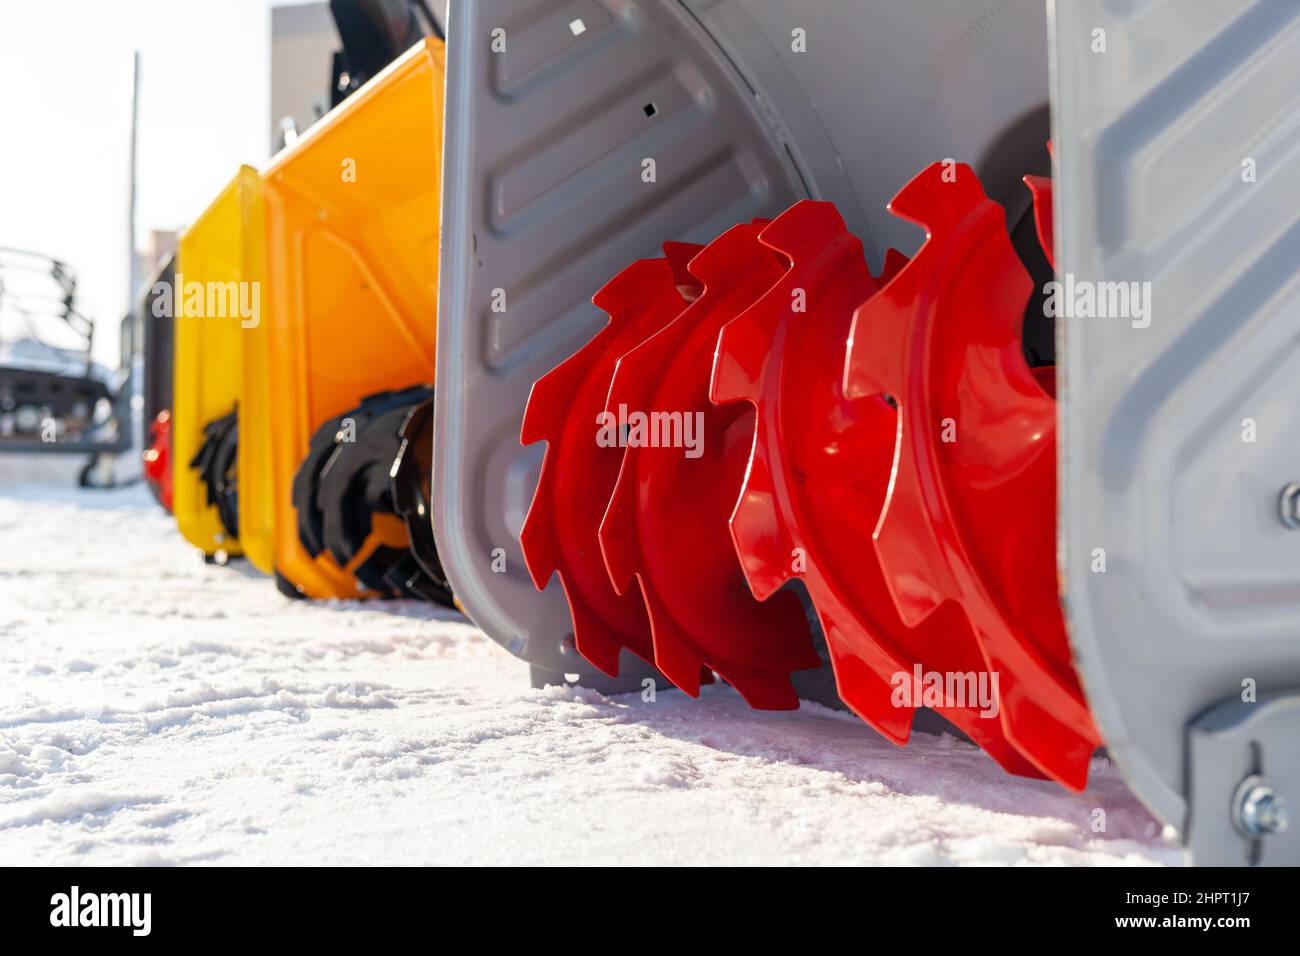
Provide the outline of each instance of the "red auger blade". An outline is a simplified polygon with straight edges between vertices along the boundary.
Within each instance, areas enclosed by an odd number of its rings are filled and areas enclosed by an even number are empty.
[[[686,303],[694,302],[703,290],[697,278],[689,273],[689,263],[703,247],[695,243],[675,242],[670,241],[663,244],[664,255],[672,272],[674,284]]]
[[[592,340],[534,384],[524,415],[520,441],[526,445],[544,439],[547,443],[538,484],[520,535],[524,559],[536,588],[542,589],[557,572],[570,608],[576,650],[600,669],[616,677],[620,650],[624,647],[651,663],[654,657],[649,623],[640,593],[617,593],[611,585],[596,536],[618,474],[623,450],[597,444],[598,424],[617,361],[626,352],[673,320],[686,305],[683,288],[698,295],[698,287],[685,271],[686,263],[702,247],[681,242],[664,245],[666,258],[638,261],[615,277],[597,293],[592,302],[609,314],[609,322]]]
[[[850,401],[843,394],[843,358],[855,308],[878,290],[863,258],[862,246],[830,203],[806,201],[795,205],[760,233],[761,242],[790,261],[789,271],[762,299],[723,328],[714,365],[711,396],[715,402],[747,401],[757,409],[757,427],[748,473],[729,525],[752,592],[763,600],[793,576],[803,578],[825,632],[841,699],[860,716],[896,744],[907,741],[915,705],[924,700],[916,668],[932,673],[970,675],[975,684],[944,685],[967,699],[939,696],[934,708],[987,750],[1003,767],[1020,774],[1034,770],[1007,742],[998,721],[995,694],[973,633],[953,607],[912,629],[901,621],[869,540],[887,495],[898,425],[896,411],[879,395]],[[890,249],[882,278],[898,273],[907,259]],[[985,688],[983,704],[975,687]]]
[[[760,604],[748,590],[727,525],[741,485],[753,440],[754,412],[737,406],[714,406],[707,395],[719,329],[782,278],[786,264],[757,240],[762,224],[736,226],[706,247],[690,262],[690,271],[705,287],[701,295],[670,324],[619,360],[606,404],[628,446],[599,536],[610,578],[622,594],[636,577],[651,621],[655,663],[679,688],[696,696],[702,667],[717,671],[756,709],[792,709],[799,706],[789,673],[820,665],[798,597],[786,592]]]
[[[1053,190],[1051,177],[1028,175],[1022,179],[1031,191],[1036,232],[1049,264],[1055,269],[1054,243]],[[1052,160],[1056,159],[1054,144],[1049,140],[1047,147]]]
[[[888,393],[899,407],[898,442],[891,485],[875,535],[876,552],[903,622],[918,626],[950,601],[958,604],[974,628],[989,670],[999,677],[1005,735],[1045,774],[1076,790],[1084,788],[1090,758],[1099,740],[1073,668],[1058,599],[1056,572],[1055,403],[1024,362],[1020,326],[1032,283],[1008,241],[1003,209],[988,199],[970,167],[936,163],[917,176],[889,205],[892,213],[928,229],[925,245],[896,278],[855,312],[845,371],[845,392],[852,400]]]
[[[1053,193],[1052,180],[1047,177],[1028,175],[1022,178],[1030,190],[1033,198],[1033,209],[1036,232],[1049,264],[1055,269],[1053,225]]]

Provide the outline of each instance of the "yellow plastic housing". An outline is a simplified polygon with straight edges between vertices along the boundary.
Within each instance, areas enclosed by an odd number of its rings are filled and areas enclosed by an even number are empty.
[[[264,530],[259,541],[257,520],[250,522],[243,541],[234,540],[224,531],[215,508],[207,503],[206,488],[190,464],[203,442],[205,425],[241,407],[246,353],[264,333],[263,233],[260,177],[255,169],[244,167],[191,226],[180,236],[172,306],[175,319],[174,364],[174,391],[172,417],[174,512],[182,536],[210,556],[222,552],[232,556],[244,553],[250,543],[267,557],[270,537]],[[241,531],[246,527],[241,494]]]
[[[374,392],[434,382],[443,105],[444,49],[441,40],[426,39],[398,59],[271,161],[264,173],[267,269],[270,307],[265,310],[269,414],[246,427],[271,431],[276,570],[311,598],[363,596],[354,577],[325,554],[313,559],[299,542],[291,485],[315,430]],[[405,544],[404,534],[383,521],[376,523],[375,538]],[[353,562],[365,560],[370,544]],[[247,433],[241,419],[241,445]]]
[[[239,541],[245,555],[257,569],[269,575],[274,572],[275,518],[271,430],[265,424],[271,418],[271,401],[268,381],[267,310],[270,304],[265,277],[265,206],[261,174],[244,166],[240,171],[244,221],[243,252],[246,274],[255,276],[260,288],[261,321],[254,327],[241,327],[241,380],[238,416],[240,432],[237,453],[237,469],[239,485]]]

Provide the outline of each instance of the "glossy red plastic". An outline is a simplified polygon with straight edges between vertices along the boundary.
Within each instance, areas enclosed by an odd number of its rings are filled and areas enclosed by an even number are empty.
[[[1031,175],[1025,176],[1023,180],[1030,190],[1033,198],[1033,209],[1036,232],[1049,264],[1055,269],[1053,226],[1053,190],[1051,178]]]
[[[588,343],[534,384],[525,410],[520,442],[547,441],[538,484],[520,535],[525,562],[536,588],[544,589],[553,574],[558,574],[571,612],[575,645],[581,655],[608,674],[617,675],[620,649],[626,648],[650,663],[654,658],[649,620],[639,591],[616,592],[610,583],[596,534],[615,485],[623,453],[621,448],[598,445],[598,419],[604,409],[615,366],[621,356],[673,320],[687,306],[684,294],[698,295],[699,289],[686,272],[686,263],[702,247],[675,242],[665,246],[666,258],[637,261],[604,286],[592,301],[609,315],[609,321]]]
[[[899,405],[899,424],[893,478],[873,541],[898,611],[906,625],[917,626],[955,601],[974,627],[988,669],[999,676],[1002,722],[1007,738],[1044,773],[1076,791],[1085,787],[1090,757],[1100,741],[1072,664],[1060,607],[1056,576],[1056,404],[1025,363],[1021,343],[1023,312],[1033,284],[1006,237],[1004,209],[989,199],[969,166],[936,163],[919,174],[890,204],[890,212],[927,229],[926,243],[895,279],[856,310],[845,369],[845,393],[854,400],[888,393]]]
[[[169,410],[164,409],[158,413],[155,419],[150,425],[150,444],[143,454],[143,473],[146,480],[152,487],[158,500],[169,513],[173,511],[173,483],[171,461],[171,415]]]
[[[1048,177],[1029,175],[1022,178],[1030,190],[1033,200],[1033,209],[1036,232],[1038,238],[1050,265],[1055,269],[1054,242],[1054,222],[1052,180]],[[1052,160],[1056,159],[1054,144],[1049,140],[1047,147]]]
[[[730,520],[731,533],[753,594],[763,600],[794,576],[804,580],[825,632],[840,696],[851,709],[892,741],[904,744],[925,683],[915,673],[972,674],[985,690],[984,703],[963,685],[949,685],[954,694],[933,699],[936,709],[1014,773],[1032,773],[1034,768],[1007,743],[997,716],[996,698],[971,628],[951,606],[913,629],[901,621],[870,541],[886,495],[894,458],[897,412],[879,395],[849,401],[843,394],[843,357],[855,309],[903,267],[907,259],[890,249],[881,278],[874,280],[865,264],[861,242],[848,231],[832,203],[805,201],[789,209],[762,232],[759,240],[790,263],[786,275],[752,307],[722,329],[714,366],[711,395],[715,402],[749,401],[758,413],[755,440],[744,485]]]
[[[636,578],[651,621],[655,664],[681,689],[696,696],[702,668],[718,672],[756,709],[794,709],[799,703],[790,681],[791,672],[820,666],[799,597],[788,591],[761,603],[751,595],[732,543],[728,524],[745,472],[753,440],[754,411],[739,405],[715,406],[708,396],[713,358],[720,328],[764,294],[786,271],[781,259],[757,240],[763,224],[751,223],[729,229],[690,261],[689,270],[704,290],[677,318],[618,361],[605,409],[628,427],[626,449],[612,497],[598,535],[612,583],[623,594]],[[653,442],[646,427],[638,435],[635,415],[676,416],[677,430]]]

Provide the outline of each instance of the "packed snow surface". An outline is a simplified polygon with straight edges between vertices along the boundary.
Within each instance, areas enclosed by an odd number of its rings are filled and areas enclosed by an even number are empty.
[[[810,703],[794,713],[754,713],[726,686],[707,687],[698,701],[668,690],[651,701],[572,688],[529,689],[526,667],[455,614],[410,603],[291,603],[246,563],[206,567],[141,487],[109,492],[77,491],[65,480],[36,482],[0,457],[0,864],[1141,864],[1182,862],[1181,852],[1103,758],[1094,759],[1090,790],[1078,796],[1049,783],[1010,778],[972,746],[950,737],[920,734],[898,749],[850,716]]]

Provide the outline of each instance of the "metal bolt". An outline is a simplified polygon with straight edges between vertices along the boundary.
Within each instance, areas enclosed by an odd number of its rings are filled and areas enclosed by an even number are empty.
[[[1233,801],[1234,821],[1241,832],[1248,836],[1255,837],[1264,835],[1285,833],[1289,825],[1289,817],[1285,801],[1261,776],[1254,775],[1245,779],[1238,787]]]
[[[1289,529],[1300,529],[1300,482],[1292,482],[1282,489],[1279,499],[1279,512],[1282,523]]]

